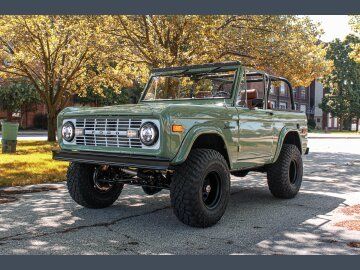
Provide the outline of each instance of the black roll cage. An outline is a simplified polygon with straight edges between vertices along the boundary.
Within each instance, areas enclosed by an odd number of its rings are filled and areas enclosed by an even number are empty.
[[[236,68],[236,80],[233,84],[238,88],[233,91],[234,104],[235,104],[239,89],[239,83],[240,72],[243,71],[244,80],[247,82],[264,82],[264,108],[268,108],[267,107],[268,100],[271,87],[271,82],[280,81],[284,82],[289,87],[291,106],[291,110],[295,110],[295,107],[293,93],[293,89],[291,83],[285,78],[277,76],[271,75],[265,72],[255,70],[247,72],[242,66],[240,61],[228,61],[230,62],[211,63],[207,64],[195,65],[172,67],[160,68],[156,68],[151,71],[152,76],[155,75],[161,75],[165,74],[174,75],[179,75],[191,73],[194,74],[209,73],[217,71],[225,71],[230,70]],[[143,100],[150,80],[149,80],[144,92],[143,92],[139,101]],[[261,78],[250,79],[246,79],[246,77],[250,77],[253,76],[258,76]]]
[[[264,104],[267,104],[271,87],[271,82],[276,81],[281,81],[287,84],[288,88],[289,88],[291,105],[291,110],[295,110],[295,107],[293,93],[293,89],[291,83],[285,78],[272,75],[260,71],[246,72],[245,70],[245,76],[248,77],[260,76],[263,78],[247,79],[245,77],[246,82],[264,82],[265,92],[264,99],[265,97]]]

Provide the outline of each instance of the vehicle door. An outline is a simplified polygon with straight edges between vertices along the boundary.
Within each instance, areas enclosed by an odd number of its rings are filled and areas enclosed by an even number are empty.
[[[238,148],[239,152],[238,157],[238,162],[241,167],[249,167],[260,166],[266,163],[271,159],[274,141],[273,120],[273,112],[265,106],[265,76],[261,74],[258,76],[246,76],[246,82],[242,83],[239,92],[237,106],[239,118],[239,129]]]

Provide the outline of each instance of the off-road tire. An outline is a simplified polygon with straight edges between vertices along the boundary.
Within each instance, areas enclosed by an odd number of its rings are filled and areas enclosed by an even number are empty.
[[[142,186],[142,188],[145,194],[149,195],[153,195],[160,192],[161,190],[162,192],[162,189],[157,187],[146,186]]]
[[[288,199],[292,198],[296,196],[301,186],[303,173],[303,164],[301,154],[298,148],[294,145],[288,144],[284,144],[282,148],[279,156],[276,162],[268,167],[267,172],[268,185],[271,193],[278,198]],[[290,166],[296,166],[296,176],[290,177],[294,174],[290,170]]]
[[[95,166],[87,164],[75,163],[70,163],[67,173],[67,187],[70,195],[75,202],[87,208],[104,208],[112,205],[118,198],[123,188],[123,184],[114,184],[111,189],[105,192],[102,192],[95,188],[93,178]]]
[[[186,161],[176,168],[171,180],[170,189],[171,204],[174,212],[178,219],[185,224],[195,227],[208,227],[217,223],[223,215],[227,206],[230,194],[230,175],[227,163],[223,156],[217,151],[209,149],[193,149],[190,153]],[[219,184],[217,189],[219,192],[219,197],[215,205],[210,208],[203,200],[203,193],[204,183],[209,175],[215,176],[216,180]]]

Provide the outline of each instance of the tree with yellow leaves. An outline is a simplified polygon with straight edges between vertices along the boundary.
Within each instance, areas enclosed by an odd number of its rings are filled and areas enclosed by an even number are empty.
[[[319,41],[321,31],[306,17],[302,17],[286,15],[267,15],[249,16],[243,15],[241,16],[229,16],[223,28],[225,33],[222,39],[221,58],[230,59],[239,59],[245,65],[256,69],[263,70],[276,75],[288,78],[294,86],[307,86],[316,78],[320,77],[329,72],[332,63],[325,59],[326,51],[323,44]]]
[[[32,83],[46,105],[48,112],[48,140],[55,141],[56,115],[65,105],[73,94],[83,94],[88,86],[101,93],[103,86],[119,89],[135,81],[145,81],[151,68],[230,60],[240,60],[245,65],[289,78],[294,85],[307,85],[314,79],[328,72],[329,63],[324,57],[326,52],[318,39],[320,33],[317,27],[308,19],[295,16],[229,16],[211,15],[207,16],[193,15],[120,15],[116,16],[0,16],[0,76],[5,79],[10,78],[25,77]]]
[[[123,60],[145,66],[149,68],[229,60],[240,60],[244,65],[258,69],[264,70],[290,79],[294,85],[309,85],[313,79],[320,77],[329,71],[330,63],[325,58],[326,50],[319,40],[321,31],[307,17],[266,15],[260,16],[210,16],[188,15],[144,15],[140,16],[112,16],[109,33],[115,46],[119,46],[118,57]]]
[[[220,16],[180,15],[128,15],[108,17],[111,27],[107,30],[111,37],[115,48],[118,47],[117,58],[132,63],[152,68],[209,62],[217,60],[217,54],[219,38],[218,28],[224,19]]]
[[[79,16],[0,16],[0,41],[1,45],[0,56],[0,76],[4,79],[8,78],[25,77],[33,84],[47,108],[48,114],[48,140],[53,142],[56,138],[56,118],[58,113],[67,103],[74,93],[81,93],[89,84],[94,88],[100,88],[102,84],[111,85],[111,81],[126,81],[125,77],[120,74],[113,75],[114,69],[107,64],[112,60],[106,50],[107,43],[99,22],[99,17]]]

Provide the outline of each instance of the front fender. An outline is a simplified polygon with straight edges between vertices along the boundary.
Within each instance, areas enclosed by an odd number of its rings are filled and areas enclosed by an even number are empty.
[[[205,134],[215,134],[221,137],[225,143],[226,149],[228,149],[226,140],[225,139],[221,129],[220,128],[212,127],[206,127],[197,125],[197,126],[192,127],[188,132],[183,140],[177,153],[171,162],[171,164],[179,164],[185,161],[187,158],[191,150],[194,143],[199,136]]]

